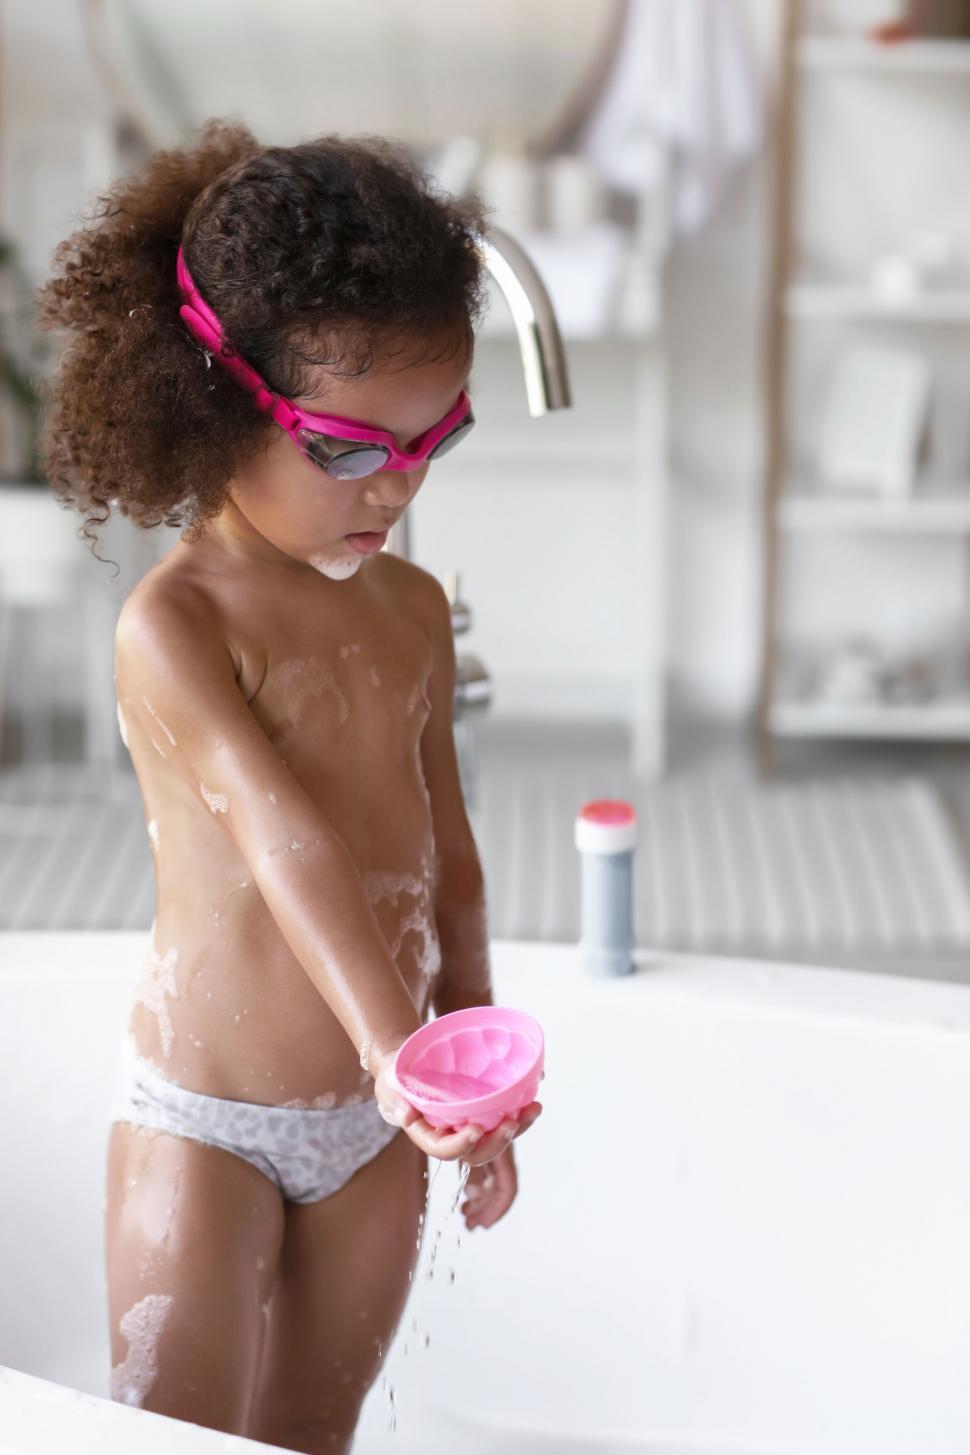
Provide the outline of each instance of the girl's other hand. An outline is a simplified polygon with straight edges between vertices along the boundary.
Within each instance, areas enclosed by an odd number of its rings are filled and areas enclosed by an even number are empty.
[[[479,1154],[501,1134],[502,1145],[499,1150],[478,1158],[465,1158],[472,1163],[465,1186],[466,1199],[460,1207],[469,1231],[479,1226],[489,1228],[509,1210],[517,1194],[517,1177],[511,1141],[531,1126],[541,1113],[541,1103],[533,1102],[522,1114],[518,1123],[506,1121],[480,1142],[475,1152]]]

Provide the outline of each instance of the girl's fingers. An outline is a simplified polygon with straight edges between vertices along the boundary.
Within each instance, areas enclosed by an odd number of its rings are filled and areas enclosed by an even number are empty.
[[[487,1133],[479,1126],[471,1124],[452,1133],[432,1127],[408,1104],[409,1116],[405,1126],[409,1136],[422,1150],[442,1160],[453,1160],[459,1158],[472,1166],[483,1165],[493,1160],[503,1152],[517,1136],[529,1128],[542,1112],[542,1104],[537,1101],[530,1104],[517,1119],[505,1118],[498,1127]]]
[[[541,1114],[542,1110],[542,1103],[534,1102],[522,1114],[515,1135],[518,1136],[533,1124]]]
[[[385,1101],[384,1103],[378,1102],[378,1108],[381,1116],[388,1123],[406,1130],[412,1127],[414,1123],[421,1120],[420,1113],[410,1104],[402,1102],[396,1102],[389,1104]]]
[[[491,1133],[476,1146],[472,1155],[467,1160],[473,1165],[479,1165],[495,1158],[518,1136],[530,1127],[542,1112],[542,1104],[534,1101],[522,1113],[519,1119],[507,1118]]]
[[[494,1129],[483,1136],[466,1159],[471,1165],[478,1166],[490,1161],[501,1154],[508,1146],[515,1135],[518,1124],[515,1120],[505,1119]]]
[[[515,1185],[511,1183],[504,1186],[498,1186],[470,1204],[465,1204],[463,1210],[466,1215],[466,1227],[470,1230],[478,1226],[490,1227],[508,1211],[514,1201],[517,1189]]]
[[[424,1151],[442,1160],[452,1160],[467,1155],[483,1135],[482,1128],[474,1125],[449,1133],[433,1127],[419,1117],[422,1126],[410,1129],[412,1137]]]

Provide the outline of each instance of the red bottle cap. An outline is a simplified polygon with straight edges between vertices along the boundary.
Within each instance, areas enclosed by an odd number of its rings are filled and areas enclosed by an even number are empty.
[[[599,799],[584,804],[578,813],[575,823],[575,842],[578,849],[584,852],[614,853],[625,852],[635,847],[637,839],[637,821],[634,806],[625,800]]]

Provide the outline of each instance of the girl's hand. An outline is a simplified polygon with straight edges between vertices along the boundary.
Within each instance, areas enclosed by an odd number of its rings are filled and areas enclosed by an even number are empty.
[[[482,1134],[481,1128],[467,1127],[455,1132],[442,1131],[429,1124],[403,1095],[393,1069],[394,1056],[390,1055],[379,1064],[375,1079],[375,1098],[382,1116],[387,1121],[402,1128],[408,1137],[424,1152],[441,1160],[467,1159]]]
[[[542,1108],[540,1102],[533,1102],[523,1113],[517,1125],[506,1121],[479,1144],[478,1152],[510,1125],[516,1129],[502,1138],[504,1145],[483,1165],[476,1163],[471,1167],[465,1186],[466,1200],[460,1205],[469,1232],[478,1226],[489,1228],[509,1210],[517,1194],[517,1177],[511,1141],[529,1127],[540,1115]]]
[[[509,1147],[510,1140],[528,1128],[541,1111],[541,1103],[533,1102],[523,1113],[519,1120],[506,1119],[490,1133],[473,1124],[453,1132],[433,1127],[404,1097],[393,1071],[394,1055],[389,1055],[379,1062],[375,1080],[375,1095],[381,1115],[390,1123],[400,1126],[414,1143],[424,1152],[441,1160],[463,1160],[473,1168],[492,1160]]]

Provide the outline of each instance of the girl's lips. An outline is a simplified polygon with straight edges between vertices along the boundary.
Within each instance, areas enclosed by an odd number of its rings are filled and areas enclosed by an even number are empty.
[[[382,548],[387,538],[388,531],[380,532],[367,532],[348,534],[346,538],[355,550],[362,554],[374,554]]]

